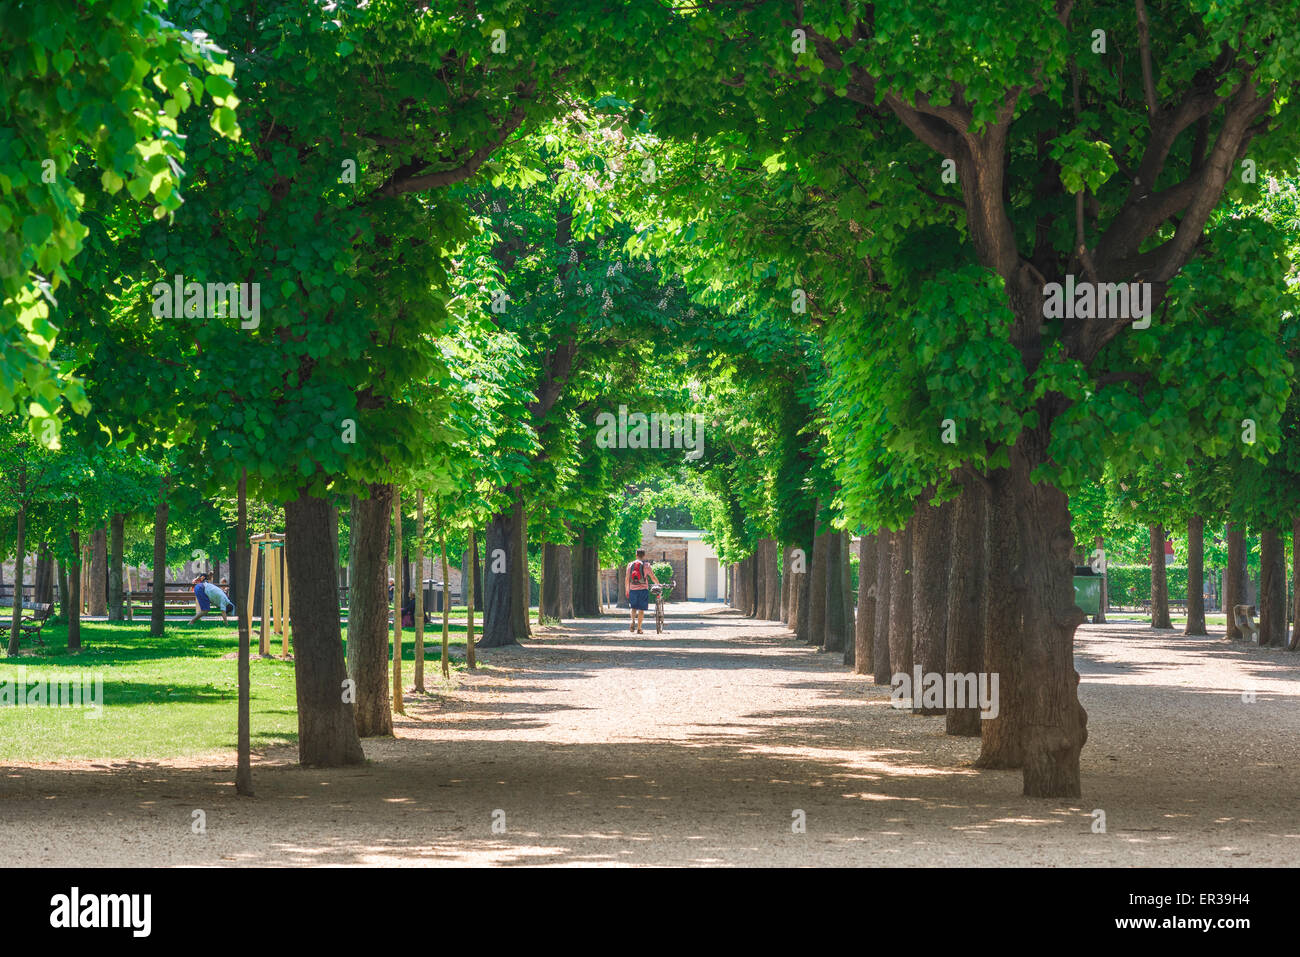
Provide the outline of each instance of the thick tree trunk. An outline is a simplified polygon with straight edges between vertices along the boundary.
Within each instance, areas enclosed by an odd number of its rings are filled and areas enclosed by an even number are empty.
[[[485,540],[485,580],[483,588],[482,625],[481,647],[501,647],[516,644],[511,613],[511,552],[514,542],[511,513],[503,512],[494,516],[487,526]]]
[[[124,621],[123,596],[123,563],[125,514],[116,513],[111,516],[110,529],[110,551],[107,586],[107,612],[109,621]]]
[[[1227,567],[1224,572],[1224,589],[1226,617],[1226,634],[1229,639],[1241,640],[1244,636],[1235,623],[1234,609],[1236,604],[1246,604],[1245,571],[1246,571],[1244,530],[1238,525],[1230,523],[1227,527]]]
[[[1021,649],[1011,705],[1020,713],[1021,742],[1023,750],[1024,795],[1034,797],[1076,797],[1080,795],[1079,754],[1087,739],[1086,712],[1077,699],[1078,674],[1073,665],[1073,633],[1085,616],[1073,601],[1073,540],[1067,497],[1059,489],[1030,481],[1031,470],[1047,459],[1047,425],[1024,434],[1011,453],[1011,466],[995,488],[997,521],[1013,517],[1018,527],[1019,548],[1013,552],[992,551],[992,561],[1011,565],[1013,595],[1023,601],[1019,633],[1013,630],[1009,640]],[[1000,693],[1000,710],[1008,705]],[[1040,420],[1051,422],[1045,412]]]
[[[1149,525],[1150,534],[1151,592],[1151,628],[1172,629],[1169,610],[1167,571],[1165,559],[1165,530],[1163,524]]]
[[[355,532],[359,522],[359,497],[355,494],[351,494],[348,514],[349,534],[349,558],[347,570],[348,588],[348,619],[345,632],[346,640],[346,665],[349,676],[355,679],[356,644],[353,639],[353,599],[356,577],[356,555]]]
[[[892,557],[897,547],[898,533],[883,527],[877,535],[877,548],[875,594],[875,616],[873,630],[873,652],[870,664],[874,683],[878,685],[890,685],[892,678],[890,663],[889,616],[891,603]]]
[[[912,609],[913,621],[913,662],[920,667],[923,675],[934,674],[943,675],[947,670],[947,621],[953,503],[949,502],[935,507],[925,503],[928,493],[918,503],[913,519],[912,538],[913,555]],[[913,687],[914,713],[935,715],[946,714],[946,706],[921,707],[921,689]]]
[[[893,674],[912,675],[913,663],[913,579],[912,575],[913,551],[913,519],[897,533],[894,548],[891,553],[889,629],[890,664]]]
[[[106,616],[108,612],[108,594],[107,590],[108,568],[107,529],[102,527],[93,531],[91,540],[92,558],[89,571],[88,605],[88,614],[93,617]]]
[[[599,617],[601,613],[599,590],[599,558],[597,545],[587,543],[594,536],[590,529],[580,529],[573,557],[573,585],[572,600],[574,617],[591,618]],[[616,586],[621,597],[622,580]]]
[[[862,675],[871,674],[874,666],[874,637],[876,602],[877,561],[879,552],[878,533],[864,534],[859,540],[859,582],[854,633],[854,673]]]
[[[251,625],[247,600],[235,599],[238,636],[237,665],[237,751],[236,794],[251,796],[253,792],[251,773],[250,672]],[[235,534],[237,562],[231,569],[232,597],[235,583],[247,577],[251,553],[247,527],[246,470],[241,470],[237,488],[237,521]],[[155,530],[155,567],[158,559],[157,530]],[[165,498],[160,494],[160,508],[166,509]],[[161,579],[156,568],[154,575],[155,584]]]
[[[543,547],[542,559],[543,563],[541,601],[545,616],[560,620],[574,618],[572,552],[569,546],[546,543]]]
[[[1009,474],[1005,472],[995,475],[988,500],[989,518],[988,563],[984,659],[984,671],[999,678],[998,714],[980,722],[981,752],[975,763],[977,768],[1020,769],[1024,763],[1024,716],[1017,700],[1022,670],[1023,605],[1028,599],[1028,580],[1024,570],[1020,523],[1015,513],[1019,503],[1012,489]]]
[[[824,630],[820,649],[827,652],[843,652],[847,639],[847,631],[849,624],[844,617],[843,574],[843,542],[841,533],[832,530],[827,533],[824,547],[825,563],[825,587],[822,597],[825,603]]]
[[[166,602],[166,587],[167,530],[169,515],[169,508],[167,494],[167,478],[160,483],[155,513],[154,539],[152,573],[153,577],[153,591],[151,603],[151,615],[150,634],[155,637],[163,635],[165,626]],[[232,595],[235,587],[239,580],[238,575],[231,571]]]
[[[1200,516],[1193,516],[1188,519],[1187,598],[1187,619],[1184,631],[1184,635],[1207,635],[1207,630],[1205,614],[1204,589],[1204,519]]]
[[[294,644],[300,763],[307,766],[339,766],[365,762],[353,705],[346,700],[347,681],[338,612],[337,568],[333,567],[328,525],[329,507],[325,500],[308,496],[305,492],[285,506],[286,539],[285,546],[292,600],[291,609]]]
[[[759,619],[765,618],[766,614],[768,599],[767,587],[768,581],[765,571],[767,555],[766,540],[760,539],[756,544],[753,560],[754,564],[754,584],[755,590],[752,617]]]
[[[82,575],[82,550],[80,534],[75,529],[70,532],[70,547],[73,557],[69,575],[70,603],[70,612],[68,620],[68,649],[72,651],[81,649],[81,635],[80,630],[82,603],[81,587]]]
[[[813,543],[813,552],[809,572],[809,582],[808,597],[810,603],[808,640],[810,644],[821,646],[825,644],[827,613],[826,599],[827,591],[827,547],[829,535],[819,522]]]
[[[966,484],[955,504],[952,529],[950,575],[948,585],[947,638],[947,672],[957,675],[977,674],[977,681],[984,670],[985,631],[987,620],[988,540],[987,490],[978,478]],[[967,707],[957,707],[955,702],[949,702],[945,730],[948,735],[980,737],[982,723],[978,702],[967,702]]]
[[[1286,645],[1286,617],[1287,599],[1285,550],[1282,532],[1273,528],[1266,528],[1261,531],[1261,579],[1259,601],[1259,643],[1261,647],[1282,647]]]
[[[392,735],[393,727],[389,697],[388,666],[389,653],[387,572],[394,487],[385,483],[368,486],[368,497],[358,499],[354,508],[350,542],[352,573],[350,588],[349,624],[351,675],[355,683],[355,724],[360,737]],[[292,610],[296,613],[301,604],[295,585]]]

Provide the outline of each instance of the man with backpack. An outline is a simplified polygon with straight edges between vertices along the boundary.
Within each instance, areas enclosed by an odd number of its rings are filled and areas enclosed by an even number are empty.
[[[627,566],[625,572],[625,591],[631,610],[631,618],[630,631],[641,635],[644,616],[649,604],[649,588],[651,581],[656,585],[660,585],[649,562],[645,561],[645,549],[636,549],[636,559]]]

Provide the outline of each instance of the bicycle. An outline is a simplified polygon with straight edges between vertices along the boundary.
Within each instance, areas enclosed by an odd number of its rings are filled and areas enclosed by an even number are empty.
[[[670,591],[675,585],[675,580],[666,584],[654,585],[651,586],[651,591],[655,592],[656,619],[656,633],[662,633],[664,629],[664,588]]]

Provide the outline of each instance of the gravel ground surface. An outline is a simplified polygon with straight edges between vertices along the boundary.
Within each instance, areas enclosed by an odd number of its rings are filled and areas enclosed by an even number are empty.
[[[665,635],[630,635],[622,617],[566,624],[517,649],[485,651],[490,668],[467,678],[449,698],[411,701],[393,739],[367,741],[368,767],[329,771],[297,768],[294,749],[273,749],[255,759],[255,799],[234,796],[229,754],[174,762],[73,762],[0,768],[0,840],[26,865],[352,865],[524,864],[609,865],[1295,865],[1300,859],[1300,656],[1127,624],[1081,627],[1076,639],[1081,698],[1090,715],[1081,800],[1024,799],[1019,772],[972,770],[979,741],[944,736],[942,720],[891,709],[887,689],[848,673],[837,655],[818,654],[775,624],[751,621],[714,606],[676,604]],[[1105,811],[1105,833],[1093,833],[1095,809]],[[207,833],[195,833],[195,810],[203,810]]]

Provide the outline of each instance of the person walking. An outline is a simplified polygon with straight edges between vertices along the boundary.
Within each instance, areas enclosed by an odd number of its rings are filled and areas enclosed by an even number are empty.
[[[196,623],[210,611],[210,599],[205,587],[207,581],[206,575],[201,573],[193,581],[193,588],[196,600],[196,613],[187,624],[192,625]]]
[[[639,634],[643,633],[644,614],[648,608],[650,582],[660,585],[649,562],[645,561],[645,549],[637,549],[635,560],[627,565],[625,571],[625,593],[631,609],[630,631]]]

